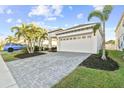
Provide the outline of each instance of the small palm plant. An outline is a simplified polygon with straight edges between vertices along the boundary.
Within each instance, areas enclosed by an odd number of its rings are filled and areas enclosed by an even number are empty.
[[[93,31],[94,29],[94,33],[96,33],[97,29],[100,29],[98,28],[102,27],[102,31],[100,31],[101,34],[103,39],[102,48],[102,55],[101,59],[103,60],[107,60],[107,58],[105,52],[106,52],[105,49],[105,22],[107,21],[112,10],[112,6],[110,5],[105,5],[102,11],[98,11],[96,10],[90,13],[88,17],[88,21],[93,17],[98,17],[100,19],[101,23],[101,24],[102,25],[98,24],[95,25]]]

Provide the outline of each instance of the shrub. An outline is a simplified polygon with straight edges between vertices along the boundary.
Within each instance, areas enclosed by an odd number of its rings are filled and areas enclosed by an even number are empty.
[[[48,51],[50,49],[47,47],[43,47],[43,49],[44,51]]]
[[[22,51],[24,53],[28,53],[27,48],[23,48]]]
[[[37,46],[35,46],[35,50],[33,51],[39,51],[39,47]]]
[[[57,47],[52,47],[50,52],[56,52],[57,51]]]

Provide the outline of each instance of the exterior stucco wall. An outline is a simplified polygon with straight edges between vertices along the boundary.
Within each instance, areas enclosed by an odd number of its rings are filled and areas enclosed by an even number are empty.
[[[116,44],[106,44],[106,49],[111,50],[116,50],[115,45]]]
[[[122,50],[124,47],[124,26],[122,25],[118,31],[116,33],[116,46],[117,50]]]
[[[118,50],[123,50],[124,48],[124,13],[120,21],[120,24],[118,25],[115,33],[116,33],[116,38],[115,43],[117,51]]]
[[[101,35],[99,31],[98,30],[96,34],[97,40],[96,39],[97,47],[97,51],[98,53],[100,49],[101,51],[102,45],[103,40]]]

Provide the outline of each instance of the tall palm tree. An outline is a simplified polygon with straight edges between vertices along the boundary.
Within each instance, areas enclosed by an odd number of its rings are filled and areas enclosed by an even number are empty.
[[[11,31],[16,33],[15,34],[15,35],[18,39],[19,41],[21,37],[25,40],[23,41],[27,43],[27,49],[28,53],[30,53],[30,49],[29,44],[30,44],[28,35],[27,34],[28,28],[27,24],[24,24],[24,23],[19,26],[15,26],[11,28]]]
[[[103,41],[102,46],[102,57],[100,57],[104,60],[108,60],[107,59],[105,52],[105,22],[107,21],[112,10],[113,9],[111,5],[105,5],[102,11],[98,11],[96,10],[90,13],[88,17],[88,22],[92,17],[96,17],[100,19],[101,23],[102,31],[99,32],[102,34]],[[94,32],[98,31],[96,30],[100,28],[100,24],[96,24],[98,25],[95,25],[93,31],[94,29]]]
[[[39,49],[39,51],[41,51],[43,43],[44,40],[47,39],[48,39],[48,34],[46,29],[42,29],[41,27],[40,33],[38,37]]]

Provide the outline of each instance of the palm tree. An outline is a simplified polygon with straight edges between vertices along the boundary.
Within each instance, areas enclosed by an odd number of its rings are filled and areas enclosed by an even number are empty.
[[[25,42],[26,40],[27,48],[28,53],[34,53],[35,47],[35,46],[39,41],[39,47],[40,49],[41,41],[44,37],[45,30],[44,29],[40,27],[35,24],[23,24],[20,26],[11,27],[13,28],[11,29],[13,32],[16,31],[15,36],[19,39],[20,39],[20,37],[24,37],[23,38]]]
[[[16,38],[12,36],[7,36],[9,37],[5,38],[6,42],[9,43],[13,43],[17,42],[17,39]]]
[[[19,26],[15,26],[11,28],[11,31],[16,33],[15,34],[15,35],[18,40],[20,40],[22,37],[24,40],[24,42],[26,42],[28,38],[27,33],[26,35],[28,28],[27,24],[24,23]]]
[[[38,41],[39,45],[38,43],[39,49],[39,51],[41,51],[43,43],[44,40],[47,39],[48,39],[48,34],[46,29],[42,29],[41,27],[40,33],[38,37]]]
[[[11,28],[11,31],[16,33],[15,34],[15,35],[18,39],[19,41],[21,37],[25,40],[23,41],[27,43],[27,50],[29,54],[30,52],[30,47],[29,46],[30,42],[29,38],[27,34],[28,28],[27,24],[23,24],[25,23],[21,24],[21,26],[15,26]]]
[[[99,18],[101,22],[101,26],[100,25],[100,24],[95,25],[93,31],[94,29],[94,32],[98,31],[96,30],[99,29],[102,25],[102,31],[99,32],[102,34],[103,41],[102,46],[102,57],[100,57],[104,60],[108,60],[107,59],[105,52],[105,22],[107,21],[112,10],[112,6],[110,5],[105,5],[102,11],[98,11],[96,10],[90,13],[88,17],[88,21],[93,17],[98,17]]]
[[[0,51],[4,49],[3,48],[5,44],[5,42],[4,41],[0,41]]]

